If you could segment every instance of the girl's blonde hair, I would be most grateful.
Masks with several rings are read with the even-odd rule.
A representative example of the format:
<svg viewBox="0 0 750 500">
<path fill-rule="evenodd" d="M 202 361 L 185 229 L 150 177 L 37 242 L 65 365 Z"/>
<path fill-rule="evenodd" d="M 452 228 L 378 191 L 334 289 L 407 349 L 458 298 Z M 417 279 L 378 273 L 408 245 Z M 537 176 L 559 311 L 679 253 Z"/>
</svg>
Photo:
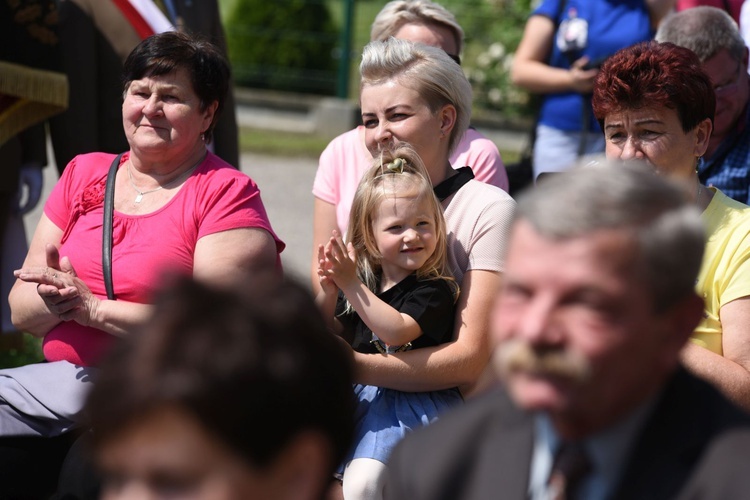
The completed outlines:
<svg viewBox="0 0 750 500">
<path fill-rule="evenodd" d="M 357 253 L 357 269 L 358 277 L 373 293 L 378 293 L 382 256 L 378 250 L 373 228 L 373 220 L 381 202 L 389 195 L 394 196 L 405 188 L 417 193 L 416 200 L 427 200 L 434 215 L 436 247 L 433 253 L 416 273 L 419 279 L 446 279 L 451 282 L 457 296 L 458 290 L 447 263 L 447 233 L 441 205 L 435 196 L 425 167 L 420 157 L 411 146 L 405 143 L 397 143 L 392 150 L 383 150 L 361 180 L 354 197 L 347 233 L 347 239 L 353 246 Z M 349 303 L 346 310 L 350 310 Z"/>
</svg>

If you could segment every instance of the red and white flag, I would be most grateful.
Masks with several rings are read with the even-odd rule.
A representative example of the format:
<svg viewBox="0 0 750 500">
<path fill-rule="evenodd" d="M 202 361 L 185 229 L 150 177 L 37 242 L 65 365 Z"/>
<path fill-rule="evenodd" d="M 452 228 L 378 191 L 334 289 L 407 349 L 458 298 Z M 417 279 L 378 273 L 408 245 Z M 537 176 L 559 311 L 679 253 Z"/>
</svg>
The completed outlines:
<svg viewBox="0 0 750 500">
<path fill-rule="evenodd" d="M 173 31 L 176 29 L 174 25 L 152 0 L 113 0 L 113 2 L 120 10 L 142 39 L 146 38 L 157 33 L 168 31 Z"/>
</svg>

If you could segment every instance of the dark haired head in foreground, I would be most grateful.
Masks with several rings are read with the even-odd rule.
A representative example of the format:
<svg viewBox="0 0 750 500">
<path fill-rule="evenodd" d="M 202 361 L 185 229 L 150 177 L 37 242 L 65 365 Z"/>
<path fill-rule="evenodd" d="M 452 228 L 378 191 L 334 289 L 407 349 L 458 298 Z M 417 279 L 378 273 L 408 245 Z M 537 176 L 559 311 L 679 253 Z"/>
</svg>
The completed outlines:
<svg viewBox="0 0 750 500">
<path fill-rule="evenodd" d="M 295 284 L 259 279 L 242 289 L 214 290 L 183 278 L 161 294 L 153 320 L 141 331 L 123 341 L 103 368 L 88 402 L 88 412 L 94 431 L 94 451 L 104 474 L 103 498 L 124 498 L 133 492 L 159 494 L 180 493 L 190 498 L 319 498 L 334 468 L 349 445 L 353 419 L 352 362 L 325 325 L 308 292 Z"/>
</svg>

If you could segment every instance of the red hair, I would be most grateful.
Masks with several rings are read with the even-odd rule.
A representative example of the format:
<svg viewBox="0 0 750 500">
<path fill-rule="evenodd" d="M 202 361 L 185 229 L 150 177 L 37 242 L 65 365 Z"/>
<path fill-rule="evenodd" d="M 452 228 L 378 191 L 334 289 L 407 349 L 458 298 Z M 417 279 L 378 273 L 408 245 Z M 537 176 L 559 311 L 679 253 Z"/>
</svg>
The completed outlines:
<svg viewBox="0 0 750 500">
<path fill-rule="evenodd" d="M 596 77 L 592 99 L 592 105 L 595 116 L 603 129 L 605 117 L 612 113 L 630 109 L 658 106 L 662 106 L 676 110 L 684 132 L 692 130 L 707 117 L 713 122 L 716 99 L 711 80 L 703 70 L 699 58 L 690 50 L 670 43 L 640 42 L 639 43 L 620 50 L 605 61 Z"/>
</svg>

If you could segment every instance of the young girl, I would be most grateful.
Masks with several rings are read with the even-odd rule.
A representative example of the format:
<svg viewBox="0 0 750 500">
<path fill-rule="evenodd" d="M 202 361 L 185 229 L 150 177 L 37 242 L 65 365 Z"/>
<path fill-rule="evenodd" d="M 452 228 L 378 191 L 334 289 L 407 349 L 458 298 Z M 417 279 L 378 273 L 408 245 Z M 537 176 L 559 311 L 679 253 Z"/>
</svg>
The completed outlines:
<svg viewBox="0 0 750 500">
<path fill-rule="evenodd" d="M 391 152 L 384 152 L 360 182 L 353 202 L 346 244 L 335 230 L 327 245 L 320 245 L 318 253 L 321 290 L 318 300 L 331 328 L 345 337 L 357 352 L 386 355 L 408 349 L 437 345 L 451 340 L 458 287 L 448 271 L 446 233 L 442 210 L 435 196 L 423 163 L 412 147 L 401 145 Z M 343 491 L 345 500 L 382 499 L 385 463 L 394 446 L 411 429 L 427 424 L 444 410 L 463 401 L 457 388 L 428 392 L 404 392 L 375 386 L 355 385 L 355 392 L 359 402 L 354 447 L 343 468 Z"/>
</svg>

